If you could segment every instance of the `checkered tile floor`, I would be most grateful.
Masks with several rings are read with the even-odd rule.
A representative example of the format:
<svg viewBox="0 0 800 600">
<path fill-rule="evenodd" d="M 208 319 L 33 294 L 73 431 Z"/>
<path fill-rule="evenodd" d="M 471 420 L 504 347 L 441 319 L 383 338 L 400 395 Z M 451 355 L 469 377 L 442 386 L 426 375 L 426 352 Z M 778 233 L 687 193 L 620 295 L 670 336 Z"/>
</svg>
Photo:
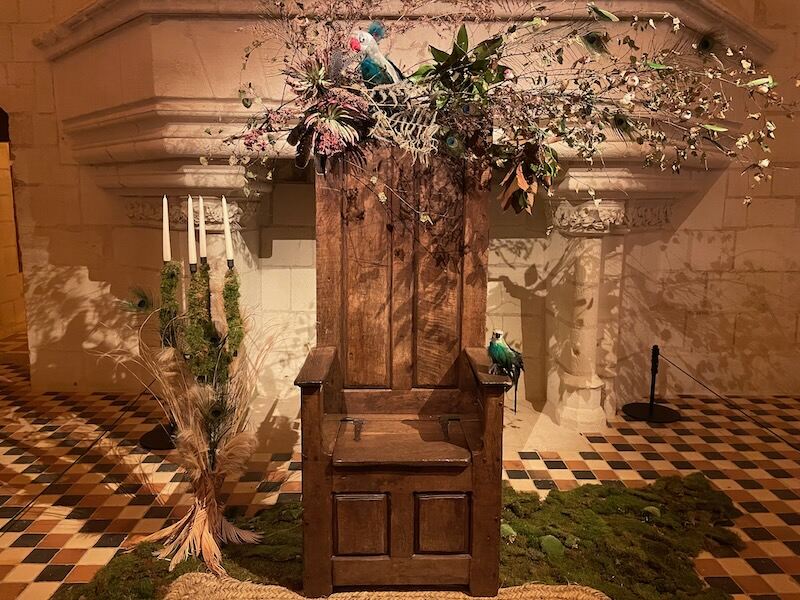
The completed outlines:
<svg viewBox="0 0 800 600">
<path fill-rule="evenodd" d="M 157 454 L 140 449 L 135 442 L 161 418 L 158 406 L 151 398 L 112 394 L 34 394 L 29 390 L 27 370 L 19 361 L 2 360 L 25 350 L 24 339 L 0 340 L 0 599 L 46 599 L 62 584 L 84 582 L 113 557 L 123 543 L 152 532 L 181 516 L 189 507 L 188 485 L 169 453 Z M 546 494 L 552 489 L 568 490 L 582 484 L 613 483 L 636 487 L 660 476 L 701 471 L 732 498 L 743 512 L 734 527 L 747 544 L 739 554 L 719 556 L 704 554 L 697 561 L 697 568 L 710 585 L 726 589 L 736 598 L 800 600 L 800 452 L 745 418 L 744 413 L 769 425 L 786 440 L 800 440 L 800 397 L 774 397 L 762 399 L 733 398 L 734 408 L 712 399 L 683 397 L 674 402 L 685 418 L 684 422 L 661 427 L 622 421 L 611 423 L 608 431 L 588 436 L 592 451 L 551 453 L 521 448 L 518 460 L 505 461 L 505 476 L 516 489 Z M 299 497 L 300 465 L 298 454 L 255 454 L 248 471 L 237 481 L 228 482 L 224 488 L 230 508 L 251 514 L 272 503 Z"/>
<path fill-rule="evenodd" d="M 25 333 L 20 333 L 8 337 L 0 338 L 0 356 L 9 353 L 27 353 L 28 349 L 27 342 L 27 337 Z"/>
<path fill-rule="evenodd" d="M 18 343 L 4 339 L 0 343 L 0 600 L 46 600 L 63 583 L 88 582 L 99 568 L 106 564 L 125 542 L 153 532 L 183 516 L 191 504 L 188 484 L 169 453 L 150 453 L 137 446 L 136 441 L 160 420 L 161 411 L 152 397 L 101 393 L 85 394 L 31 393 L 26 368 L 8 358 L 19 351 Z M 300 497 L 300 469 L 299 454 L 282 454 L 255 454 L 246 473 L 237 481 L 227 482 L 223 489 L 230 510 L 252 514 L 267 505 Z M 107 436 L 96 442 L 105 431 Z"/>
<path fill-rule="evenodd" d="M 730 407 L 717 400 L 682 396 L 672 404 L 680 409 L 684 421 L 675 424 L 660 426 L 620 421 L 609 424 L 612 433 L 586 435 L 593 450 L 573 453 L 519 452 L 519 460 L 504 462 L 505 475 L 517 489 L 548 493 L 550 489 L 568 490 L 585 483 L 619 483 L 631 487 L 640 487 L 661 476 L 680 475 L 701 471 L 721 490 L 728 494 L 744 514 L 736 520 L 734 529 L 747 545 L 741 552 L 716 556 L 704 552 L 696 562 L 697 569 L 710 585 L 726 590 L 736 599 L 777 600 L 800 600 L 800 452 L 752 422 L 745 414 L 771 427 L 781 437 L 792 442 L 800 442 L 800 397 L 774 397 L 762 399 L 732 398 Z"/>
</svg>

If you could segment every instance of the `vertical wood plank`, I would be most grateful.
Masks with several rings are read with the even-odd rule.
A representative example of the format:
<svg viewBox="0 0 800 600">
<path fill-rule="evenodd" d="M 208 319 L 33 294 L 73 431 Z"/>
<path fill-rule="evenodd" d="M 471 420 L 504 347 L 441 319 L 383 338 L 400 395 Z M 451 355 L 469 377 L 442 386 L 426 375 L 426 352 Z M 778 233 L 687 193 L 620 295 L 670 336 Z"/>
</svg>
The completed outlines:
<svg viewBox="0 0 800 600">
<path fill-rule="evenodd" d="M 303 513 L 303 551 L 304 557 L 303 580 L 305 592 L 311 597 L 319 597 L 332 593 L 332 553 L 333 549 L 332 500 L 332 480 L 329 474 L 330 457 L 326 455 L 322 447 L 323 390 L 320 386 L 310 392 L 304 391 L 302 395 L 301 410 L 303 473 L 302 485 Z"/>
<path fill-rule="evenodd" d="M 316 270 L 317 292 L 317 346 L 336 346 L 341 352 L 342 334 L 342 259 L 342 204 L 343 166 L 341 161 L 335 161 L 327 175 L 316 174 L 315 182 L 316 204 Z"/>
<path fill-rule="evenodd" d="M 470 593 L 476 596 L 493 596 L 498 592 L 499 581 L 500 523 L 502 506 L 501 489 L 502 466 L 503 408 L 503 389 L 485 388 L 479 391 L 483 414 L 483 446 L 481 451 L 473 453 L 473 470 L 472 543 L 472 557 L 470 569 Z"/>
<path fill-rule="evenodd" d="M 410 390 L 413 384 L 413 350 L 414 274 L 414 246 L 415 216 L 405 203 L 416 203 L 414 180 L 414 168 L 409 157 L 396 149 L 392 154 L 394 169 L 391 185 L 398 193 L 391 195 L 392 226 L 391 230 L 392 242 L 392 316 L 392 378 L 391 385 L 393 390 Z"/>
<path fill-rule="evenodd" d="M 344 242 L 344 304 L 346 308 L 345 321 L 345 384 L 354 387 L 389 388 L 391 276 L 390 242 L 386 209 L 373 191 L 370 179 L 374 176 L 391 180 L 392 165 L 386 150 L 377 150 L 368 158 L 366 170 L 350 164 L 347 168 L 344 179 L 342 226 Z"/>
<path fill-rule="evenodd" d="M 460 302 L 463 234 L 463 173 L 447 161 L 438 158 L 428 167 L 419 167 L 416 179 L 419 186 L 419 210 L 446 217 L 436 217 L 433 224 L 417 223 L 415 307 L 415 384 L 419 387 L 444 387 L 457 385 L 457 365 L 461 347 L 461 306 Z"/>
<path fill-rule="evenodd" d="M 465 201 L 463 293 L 461 341 L 464 347 L 482 347 L 487 344 L 486 325 L 488 274 L 488 258 L 489 226 L 488 217 L 489 185 L 481 183 L 481 174 L 478 166 L 466 166 L 464 194 Z"/>
<path fill-rule="evenodd" d="M 391 558 L 396 559 L 411 558 L 414 554 L 414 547 L 415 529 L 414 525 L 415 511 L 414 486 L 406 481 L 396 477 L 397 482 L 392 482 L 392 492 L 390 498 L 391 524 Z"/>
</svg>

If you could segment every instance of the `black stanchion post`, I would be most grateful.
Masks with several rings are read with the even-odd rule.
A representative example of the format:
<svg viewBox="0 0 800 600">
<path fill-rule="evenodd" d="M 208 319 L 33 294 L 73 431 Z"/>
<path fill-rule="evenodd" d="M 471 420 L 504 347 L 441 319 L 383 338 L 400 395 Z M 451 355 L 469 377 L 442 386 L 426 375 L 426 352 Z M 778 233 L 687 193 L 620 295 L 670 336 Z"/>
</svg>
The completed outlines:
<svg viewBox="0 0 800 600">
<path fill-rule="evenodd" d="M 658 345 L 653 345 L 651 352 L 651 379 L 649 400 L 650 404 L 649 416 L 652 418 L 655 402 L 655 395 L 657 376 L 659 364 L 659 357 L 660 353 Z"/>
<path fill-rule="evenodd" d="M 677 411 L 662 404 L 657 404 L 655 400 L 656 385 L 659 366 L 660 350 L 658 345 L 653 345 L 651 351 L 651 374 L 649 402 L 641 402 L 626 404 L 622 409 L 629 420 L 638 421 L 645 421 L 655 423 L 672 423 L 680 420 L 680 415 Z"/>
</svg>

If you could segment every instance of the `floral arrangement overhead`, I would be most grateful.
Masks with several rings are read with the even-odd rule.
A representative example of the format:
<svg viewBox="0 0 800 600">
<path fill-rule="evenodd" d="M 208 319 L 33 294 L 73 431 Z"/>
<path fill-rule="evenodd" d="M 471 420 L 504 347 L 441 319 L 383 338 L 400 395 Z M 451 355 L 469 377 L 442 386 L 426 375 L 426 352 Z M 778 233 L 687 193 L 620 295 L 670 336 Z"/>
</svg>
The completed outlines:
<svg viewBox="0 0 800 600">
<path fill-rule="evenodd" d="M 258 49 L 276 38 L 284 42 L 285 54 L 274 58 L 286 85 L 280 101 L 263 102 L 254 86 L 246 83 L 239 92 L 244 105 L 256 112 L 243 131 L 227 140 L 234 152 L 230 162 L 245 165 L 249 179 L 257 179 L 255 165 L 273 160 L 285 142 L 295 147 L 297 166 L 304 167 L 314 159 L 322 171 L 334 156 L 357 162 L 370 146 L 383 142 L 406 150 L 416 160 L 426 162 L 433 156 L 452 156 L 502 171 L 501 205 L 518 211 L 529 211 L 538 191 L 551 193 L 565 169 L 560 153 L 592 163 L 602 159 L 603 148 L 616 141 L 641 147 L 645 164 L 677 174 L 689 159 L 704 165 L 713 153 L 738 160 L 753 186 L 770 177 L 769 151 L 776 128 L 767 111 L 774 107 L 788 110 L 771 75 L 755 66 L 744 47 L 729 47 L 714 33 L 685 31 L 680 19 L 668 13 L 656 17 L 619 16 L 593 2 L 583 5 L 586 18 L 578 18 L 575 1 L 546 3 L 403 0 L 393 3 L 391 22 L 365 24 L 372 15 L 386 14 L 381 2 L 333 0 L 310 4 L 293 0 L 270 1 L 261 37 L 246 49 L 244 67 Z M 429 45 L 429 59 L 417 65 L 397 65 L 381 48 L 382 40 L 414 30 L 423 36 L 450 31 L 454 41 L 447 49 Z M 471 28 L 489 33 L 476 42 L 468 35 Z M 734 115 L 743 115 L 744 128 L 730 123 Z M 493 7 L 502 7 L 506 17 L 498 16 Z"/>
</svg>

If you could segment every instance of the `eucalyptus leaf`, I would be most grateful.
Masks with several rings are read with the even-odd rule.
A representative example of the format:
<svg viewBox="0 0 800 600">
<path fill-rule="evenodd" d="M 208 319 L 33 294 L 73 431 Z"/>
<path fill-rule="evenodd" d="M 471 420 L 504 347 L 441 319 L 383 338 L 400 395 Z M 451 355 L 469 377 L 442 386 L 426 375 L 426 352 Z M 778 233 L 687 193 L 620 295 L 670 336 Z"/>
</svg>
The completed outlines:
<svg viewBox="0 0 800 600">
<path fill-rule="evenodd" d="M 434 60 L 438 63 L 443 63 L 450 58 L 450 54 L 433 46 L 429 46 L 431 54 Z"/>
<path fill-rule="evenodd" d="M 770 87 L 774 87 L 775 83 L 773 77 L 771 76 L 755 79 L 746 83 L 747 87 L 758 87 L 764 85 L 766 85 Z"/>
<path fill-rule="evenodd" d="M 459 49 L 465 53 L 468 51 L 469 42 L 468 39 L 468 33 L 465 25 L 462 24 L 458 31 L 456 39 L 456 45 Z"/>
<path fill-rule="evenodd" d="M 727 128 L 720 126 L 712 124 L 703 124 L 702 127 L 710 131 L 715 132 L 727 132 L 728 130 Z"/>
<path fill-rule="evenodd" d="M 546 20 L 538 16 L 524 25 L 531 27 L 535 29 L 539 29 L 543 27 L 547 24 Z"/>
<path fill-rule="evenodd" d="M 598 19 L 603 20 L 615 22 L 619 22 L 620 20 L 616 15 L 609 11 L 599 7 L 595 3 L 591 3 L 587 5 L 589 9 Z"/>
<path fill-rule="evenodd" d="M 415 82 L 419 81 L 424 78 L 432 72 L 435 71 L 435 67 L 432 65 L 422 65 L 408 78 Z"/>
<path fill-rule="evenodd" d="M 496 53 L 502 44 L 503 42 L 503 38 L 499 36 L 495 36 L 495 37 L 485 40 L 477 45 L 474 50 L 474 53 L 477 60 L 483 60 Z"/>
</svg>

